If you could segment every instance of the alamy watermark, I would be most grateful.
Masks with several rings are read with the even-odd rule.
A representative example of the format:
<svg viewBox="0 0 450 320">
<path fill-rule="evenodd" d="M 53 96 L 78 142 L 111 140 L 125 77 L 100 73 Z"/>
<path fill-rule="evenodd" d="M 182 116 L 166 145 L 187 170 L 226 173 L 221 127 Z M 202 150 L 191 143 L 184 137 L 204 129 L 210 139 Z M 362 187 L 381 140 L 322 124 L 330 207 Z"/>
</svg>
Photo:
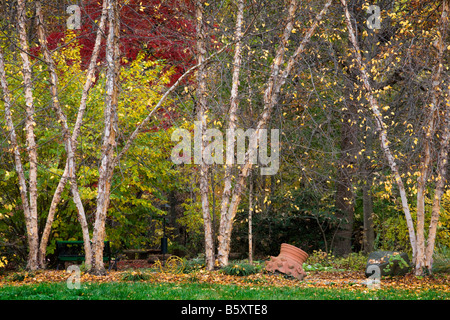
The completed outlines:
<svg viewBox="0 0 450 320">
<path fill-rule="evenodd" d="M 81 29 L 81 11 L 79 6 L 77 5 L 71 5 L 67 7 L 66 12 L 66 13 L 70 14 L 69 18 L 66 21 L 67 28 L 71 30 L 76 29 Z"/>
<path fill-rule="evenodd" d="M 66 281 L 67 288 L 71 290 L 74 289 L 79 289 L 81 288 L 80 277 L 81 279 L 81 274 L 80 267 L 76 265 L 70 265 L 67 269 L 67 273 L 69 273 L 71 274 Z"/>
<path fill-rule="evenodd" d="M 367 9 L 367 13 L 372 15 L 367 19 L 366 24 L 367 22 L 367 27 L 372 30 L 375 29 L 381 29 L 381 11 L 379 6 L 377 5 L 369 5 Z"/>
<path fill-rule="evenodd" d="M 377 265 L 369 265 L 366 269 L 366 273 L 371 273 L 371 274 L 366 281 L 366 284 L 369 289 L 379 289 L 380 287 L 381 274 L 381 270 L 379 266 Z"/>
<path fill-rule="evenodd" d="M 192 144 L 191 133 L 188 129 L 177 128 L 172 134 L 171 138 L 173 142 L 180 141 L 172 150 L 171 157 L 174 164 L 191 164 L 193 159 L 193 164 L 201 164 L 203 160 L 207 164 L 224 164 L 231 165 L 236 163 L 243 165 L 247 161 L 252 164 L 259 164 L 261 175 L 275 175 L 279 169 L 279 154 L 280 150 L 279 135 L 279 129 L 270 129 L 270 156 L 268 145 L 268 129 L 248 129 L 245 131 L 242 129 L 226 130 L 226 152 L 224 160 L 224 142 L 223 133 L 218 129 L 213 128 L 202 130 L 202 125 L 199 120 L 194 123 L 194 135 L 193 158 L 192 155 Z M 248 148 L 246 142 L 248 138 Z M 236 153 L 235 150 L 235 141 L 236 143 Z"/>
</svg>

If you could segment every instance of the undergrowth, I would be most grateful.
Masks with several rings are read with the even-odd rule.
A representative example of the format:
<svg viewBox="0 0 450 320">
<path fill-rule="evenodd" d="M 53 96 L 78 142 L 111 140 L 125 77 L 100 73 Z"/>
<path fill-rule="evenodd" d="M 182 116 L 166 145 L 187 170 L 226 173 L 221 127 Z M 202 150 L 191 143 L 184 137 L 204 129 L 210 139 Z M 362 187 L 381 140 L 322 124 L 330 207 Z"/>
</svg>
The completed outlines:
<svg viewBox="0 0 450 320">
<path fill-rule="evenodd" d="M 344 257 L 337 257 L 330 253 L 325 252 L 321 250 L 314 250 L 303 265 L 304 271 L 360 271 L 365 269 L 367 261 L 368 255 L 364 254 L 360 252 L 356 253 L 351 253 Z"/>
</svg>

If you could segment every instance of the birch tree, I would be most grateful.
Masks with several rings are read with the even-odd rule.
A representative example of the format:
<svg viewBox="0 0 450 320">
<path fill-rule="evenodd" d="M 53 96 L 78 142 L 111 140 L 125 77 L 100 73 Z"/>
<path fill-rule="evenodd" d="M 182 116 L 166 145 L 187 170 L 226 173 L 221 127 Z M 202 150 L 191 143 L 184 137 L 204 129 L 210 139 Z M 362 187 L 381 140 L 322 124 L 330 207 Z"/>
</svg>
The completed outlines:
<svg viewBox="0 0 450 320">
<path fill-rule="evenodd" d="M 38 198 L 37 181 L 37 169 L 38 163 L 36 142 L 34 128 L 36 124 L 34 120 L 35 114 L 35 110 L 33 94 L 32 78 L 31 63 L 28 55 L 29 49 L 26 27 L 26 8 L 24 0 L 18 0 L 18 31 L 19 37 L 20 55 L 22 63 L 22 71 L 26 109 L 26 117 L 25 121 L 27 148 L 27 152 L 29 163 L 29 169 L 28 188 L 25 188 L 24 180 L 20 183 L 24 193 L 28 191 L 30 200 L 23 202 L 23 206 L 27 232 L 29 251 L 27 266 L 28 269 L 35 270 L 39 268 L 38 255 L 39 238 L 38 229 L 37 196 Z M 24 174 L 19 172 L 24 169 L 16 161 L 16 166 L 19 176 Z M 8 95 L 6 80 L 5 77 L 4 92 Z M 9 129 L 12 130 L 13 126 Z"/>
<path fill-rule="evenodd" d="M 196 1 L 196 16 L 197 24 L 196 28 L 197 36 L 197 60 L 200 65 L 197 71 L 197 119 L 200 126 L 199 132 L 201 136 L 200 142 L 200 177 L 199 177 L 201 201 L 202 205 L 202 214 L 204 223 L 205 253 L 206 267 L 209 271 L 213 269 L 215 260 L 214 257 L 214 244 L 211 218 L 208 195 L 209 191 L 208 166 L 203 156 L 202 155 L 207 143 L 206 139 L 207 119 L 207 92 L 206 87 L 207 67 L 204 63 L 206 56 L 206 37 L 203 16 L 203 6 L 201 1 Z"/>
<path fill-rule="evenodd" d="M 49 89 L 52 99 L 52 105 L 55 110 L 60 124 L 67 157 L 65 170 L 54 193 L 47 219 L 39 245 L 39 238 L 37 222 L 37 216 L 31 208 L 35 206 L 36 200 L 30 201 L 37 196 L 37 190 L 30 193 L 30 200 L 23 201 L 24 212 L 26 217 L 36 217 L 31 219 L 27 218 L 27 232 L 33 235 L 29 248 L 30 254 L 28 269 L 45 268 L 45 260 L 47 244 L 56 210 L 66 183 L 70 180 L 70 186 L 77 209 L 80 223 L 82 228 L 86 254 L 86 263 L 89 267 L 91 255 L 88 226 L 76 181 L 74 154 L 86 104 L 88 93 L 93 83 L 95 70 L 105 19 L 105 2 L 103 6 L 103 13 L 97 35 L 96 43 L 88 70 L 77 119 L 72 137 L 70 133 L 67 119 L 61 107 L 58 95 L 58 77 L 55 63 L 51 53 L 47 46 L 47 36 L 41 2 L 35 1 L 37 32 L 41 50 L 50 76 Z M 29 58 L 30 50 L 28 44 L 25 15 L 19 14 L 19 27 L 20 51 L 24 73 L 25 95 L 27 99 L 29 119 L 35 115 L 32 107 L 33 97 L 33 86 L 30 79 L 31 71 Z M 36 167 L 32 165 L 30 173 L 30 188 L 34 190 L 37 178 Z M 20 154 L 15 154 L 16 169 L 20 180 L 24 179 L 23 168 L 17 161 Z M 3 60 L 3 66 L 2 70 L 4 77 L 2 86 L 5 97 L 9 95 L 8 85 L 6 81 L 6 74 Z M 32 147 L 30 160 L 34 158 L 33 163 L 37 164 L 37 151 Z M 19 1 L 18 9 L 21 13 L 26 9 L 24 1 Z M 31 126 L 28 133 L 30 144 L 33 140 Z M 22 186 L 21 191 L 23 195 L 27 192 L 27 188 Z M 13 132 L 14 127 L 10 127 L 10 134 L 16 136 Z M 7 116 L 8 123 L 12 124 L 12 118 Z M 13 138 L 13 144 L 17 145 L 17 138 Z M 38 245 L 38 252 L 36 257 L 36 241 Z M 10 111 L 11 103 L 9 98 L 8 108 Z M 26 186 L 23 181 L 19 183 Z"/>
<path fill-rule="evenodd" d="M 444 65 L 444 53 L 447 48 L 445 38 L 448 33 L 448 21 L 449 5 L 447 0 L 444 0 L 442 4 L 442 13 L 440 18 L 438 34 L 436 45 L 438 51 L 436 59 L 436 64 L 433 69 L 431 93 L 430 91 L 431 101 L 429 108 L 429 116 L 428 121 L 425 125 L 425 131 L 423 157 L 421 158 L 420 173 L 417 183 L 417 244 L 416 273 L 420 273 L 426 268 L 431 272 L 431 255 L 427 256 L 425 249 L 429 254 L 434 251 L 430 248 L 426 248 L 425 230 L 425 198 L 426 188 L 430 175 L 430 170 L 432 162 L 433 141 L 437 128 L 439 116 L 442 116 L 441 107 L 446 104 L 442 102 L 442 92 Z M 432 215 L 436 218 L 436 210 L 443 192 L 443 180 L 445 176 L 445 164 L 447 160 L 448 136 L 448 129 L 444 120 L 443 127 L 444 129 L 440 147 L 441 153 L 438 158 L 438 175 L 432 209 L 433 211 Z M 448 107 L 444 106 L 444 119 L 447 114 Z M 435 234 L 435 228 L 431 227 L 431 234 Z M 434 247 L 434 240 L 429 243 Z"/>
<path fill-rule="evenodd" d="M 417 212 L 416 231 L 410 210 L 406 190 L 394 156 L 390 147 L 390 142 L 387 133 L 387 127 L 380 110 L 380 105 L 374 95 L 366 63 L 363 61 L 347 5 L 346 0 L 340 0 L 344 10 L 346 24 L 356 63 L 360 72 L 360 76 L 372 114 L 374 118 L 382 150 L 395 177 L 395 181 L 400 193 L 403 212 L 407 223 L 416 274 L 423 274 L 425 267 L 431 273 L 432 253 L 434 249 L 434 238 L 440 207 L 440 201 L 443 191 L 446 159 L 448 154 L 448 130 L 445 121 L 441 121 L 443 134 L 440 139 L 440 151 L 437 164 L 438 170 L 438 178 L 436 183 L 432 209 L 432 221 L 430 225 L 429 240 L 427 246 L 424 232 L 425 220 L 424 209 L 425 205 L 425 189 L 431 163 L 432 138 L 436 130 L 438 113 L 447 114 L 448 107 L 440 111 L 442 91 L 443 54 L 446 49 L 444 36 L 447 32 L 448 18 L 448 1 L 443 1 L 442 12 L 439 22 L 439 28 L 437 40 L 437 47 L 438 51 L 436 64 L 433 71 L 432 86 L 430 93 L 431 98 L 430 109 L 425 128 L 424 148 L 417 183 L 418 187 L 417 198 Z"/>
<path fill-rule="evenodd" d="M 86 80 L 84 84 L 77 114 L 77 118 L 73 128 L 70 144 L 72 145 L 73 153 L 77 149 L 78 139 L 83 121 L 84 114 L 86 110 L 88 95 L 95 79 L 96 66 L 101 44 L 105 29 L 106 13 L 106 0 L 103 0 L 102 11 L 96 35 L 94 47 L 86 73 Z M 66 161 L 64 172 L 61 177 L 53 196 L 46 222 L 41 239 L 39 251 L 40 251 L 40 262 L 43 266 L 46 253 L 48 241 L 57 207 L 61 199 L 62 194 L 69 177 L 69 156 Z M 77 206 L 79 216 L 79 220 L 83 231 L 83 235 L 86 258 L 85 264 L 89 267 L 91 265 L 92 253 L 89 237 L 89 232 L 87 223 L 84 212 L 84 208 L 79 197 L 74 195 Z M 45 44 L 45 33 L 40 36 L 40 42 Z M 41 13 L 37 21 L 45 21 Z M 74 165 L 72 175 L 76 175 L 76 169 Z M 45 45 L 44 51 L 49 51 Z M 51 60 L 47 60 L 47 63 L 51 63 Z"/>
<path fill-rule="evenodd" d="M 36 1 L 36 17 L 37 27 L 40 45 L 50 76 L 50 88 L 53 106 L 58 117 L 58 121 L 61 125 L 67 158 L 64 172 L 59 182 L 54 194 L 47 218 L 47 221 L 41 239 L 39 251 L 39 261 L 41 266 L 45 267 L 45 259 L 48 240 L 56 209 L 67 181 L 69 181 L 71 191 L 78 213 L 78 218 L 82 230 L 85 253 L 85 263 L 88 269 L 91 265 L 92 253 L 90 240 L 89 229 L 84 209 L 78 189 L 76 173 L 75 156 L 77 141 L 84 113 L 86 109 L 86 104 L 87 96 L 93 82 L 95 68 L 106 17 L 106 0 L 103 4 L 103 8 L 93 52 L 87 74 L 87 78 L 83 89 L 82 96 L 73 133 L 71 134 L 68 125 L 67 119 L 61 107 L 58 96 L 58 77 L 54 60 L 47 46 L 47 37 L 44 18 L 40 1 Z"/>
<path fill-rule="evenodd" d="M 116 148 L 117 124 L 116 120 L 117 116 L 118 82 L 117 74 L 119 70 L 119 48 L 118 44 L 119 30 L 119 21 L 117 4 L 107 4 L 109 27 L 106 52 L 107 68 L 107 77 L 105 107 L 105 129 L 103 137 L 102 155 L 99 173 L 97 204 L 92 241 L 93 260 L 91 273 L 96 274 L 105 274 L 103 259 L 103 242 L 105 238 L 105 222 L 110 200 L 111 182 L 115 168 L 133 144 L 137 137 L 150 122 L 156 111 L 163 107 L 165 102 L 172 92 L 187 78 L 197 70 L 197 82 L 202 85 L 205 83 L 205 67 L 209 61 L 229 48 L 234 42 L 225 45 L 207 57 L 202 33 L 205 26 L 201 25 L 203 14 L 202 8 L 198 2 L 196 7 L 197 25 L 199 36 L 197 43 L 199 54 L 197 63 L 182 74 L 174 84 L 166 90 L 159 100 L 150 110 L 146 117 L 136 125 L 135 130 L 126 138 L 122 148 L 115 153 Z M 211 245 L 208 245 L 208 268 L 212 268 L 214 261 L 212 234 L 212 230 L 205 230 L 205 236 Z M 200 99 L 202 108 L 198 114 L 199 120 L 206 124 L 206 100 Z M 204 162 L 202 169 L 204 173 L 202 182 L 203 190 L 207 191 L 208 183 L 207 166 Z M 208 203 L 203 212 L 207 224 L 211 225 Z M 203 87 L 200 86 L 198 93 L 200 97 L 205 97 Z M 202 127 L 206 129 L 206 125 Z"/>
<path fill-rule="evenodd" d="M 232 86 L 230 100 L 229 117 L 228 124 L 227 139 L 234 139 L 237 120 L 236 112 L 239 104 L 238 97 L 239 78 L 242 60 L 242 42 L 241 44 L 242 36 L 242 29 L 244 10 L 244 0 L 240 0 L 236 3 L 238 4 L 235 33 L 235 38 L 236 42 L 234 54 L 232 78 Z M 224 185 L 221 206 L 221 216 L 219 234 L 219 247 L 223 241 L 227 241 L 226 239 L 231 236 L 227 232 L 226 227 L 227 225 L 225 220 L 227 216 L 226 212 L 228 208 L 232 189 L 232 165 L 234 157 L 234 144 L 228 143 L 226 153 L 226 159 L 224 179 Z M 221 254 L 219 248 L 219 262 L 221 261 Z"/>
<path fill-rule="evenodd" d="M 114 153 L 116 146 L 116 136 L 118 132 L 117 121 L 118 87 L 118 75 L 120 66 L 119 37 L 119 14 L 117 1 L 111 0 L 107 0 L 108 24 L 108 35 L 106 45 L 106 61 L 107 65 L 106 82 L 106 92 L 104 112 L 104 128 L 102 150 L 99 169 L 99 175 L 97 199 L 97 204 L 93 231 L 92 244 L 93 259 L 92 260 L 92 273 L 101 275 L 105 273 L 103 258 L 103 254 L 105 234 L 105 223 L 110 200 L 111 182 L 113 171 L 111 164 L 114 160 Z"/>
<path fill-rule="evenodd" d="M 428 124 L 426 137 L 427 141 L 425 151 L 426 155 L 423 160 L 422 172 L 425 177 L 428 167 L 424 161 L 430 161 L 431 138 L 436 130 L 434 127 L 436 122 L 440 129 L 439 145 L 437 146 L 438 154 L 436 161 L 436 170 L 437 176 L 435 180 L 435 189 L 432 204 L 432 211 L 428 234 L 428 238 L 424 240 L 425 216 L 423 210 L 420 215 L 421 222 L 417 224 L 421 229 L 420 239 L 424 242 L 418 249 L 418 260 L 416 264 L 416 273 L 421 273 L 425 268 L 431 273 L 436 234 L 441 207 L 440 203 L 444 190 L 446 180 L 448 159 L 450 132 L 449 122 L 450 110 L 450 89 L 448 76 L 443 80 L 444 70 L 444 53 L 448 48 L 445 40 L 448 33 L 449 15 L 449 0 L 444 0 L 442 4 L 442 13 L 440 18 L 438 34 L 436 43 L 438 51 L 437 58 L 437 63 L 434 70 L 432 79 L 431 108 L 430 123 Z M 424 195 L 420 201 L 424 203 Z M 418 178 L 423 179 L 422 175 Z M 419 192 L 418 194 L 418 203 L 419 201 Z M 419 221 L 419 212 L 417 218 Z"/>
<path fill-rule="evenodd" d="M 288 60 L 284 69 L 281 68 L 285 62 L 285 55 L 288 42 L 294 27 L 294 20 L 298 4 L 295 0 L 289 2 L 288 14 L 285 25 L 275 57 L 271 65 L 271 69 L 264 93 L 264 108 L 261 114 L 255 130 L 250 140 L 244 163 L 241 168 L 233 190 L 231 193 L 228 205 L 222 201 L 219 239 L 218 256 L 219 263 L 222 267 L 228 265 L 228 259 L 230 250 L 231 236 L 234 219 L 236 215 L 246 180 L 252 166 L 250 159 L 253 158 L 257 148 L 257 142 L 262 130 L 266 127 L 271 115 L 272 108 L 277 104 L 281 88 L 292 71 L 296 63 L 301 56 L 323 17 L 331 4 L 331 0 L 327 1 L 305 34 L 302 40 L 294 52 Z"/>
<path fill-rule="evenodd" d="M 2 91 L 5 101 L 5 117 L 7 121 L 11 144 L 19 179 L 21 197 L 26 223 L 30 253 L 28 267 L 33 270 L 45 266 L 45 258 L 48 241 L 57 208 L 67 181 L 68 182 L 78 213 L 78 217 L 81 224 L 86 255 L 86 266 L 92 265 L 92 273 L 105 274 L 103 262 L 103 243 L 106 237 L 105 226 L 114 169 L 129 149 L 140 132 L 151 120 L 156 111 L 163 106 L 164 102 L 177 86 L 196 70 L 203 66 L 234 43 L 227 44 L 207 58 L 205 51 L 202 60 L 186 71 L 164 94 L 142 122 L 137 124 L 135 130 L 126 140 L 122 149 L 115 154 L 117 133 L 117 115 L 119 56 L 119 17 L 118 2 L 110 0 L 104 0 L 94 47 L 88 68 L 75 123 L 71 135 L 68 121 L 59 101 L 58 74 L 52 54 L 47 46 L 45 24 L 41 2 L 36 1 L 36 23 L 41 52 L 50 77 L 48 88 L 51 96 L 51 105 L 55 110 L 61 130 L 67 157 L 64 172 L 54 193 L 39 247 L 39 239 L 37 221 L 37 190 L 36 186 L 37 176 L 37 155 L 34 138 L 34 116 L 33 89 L 31 79 L 31 68 L 29 59 L 30 49 L 27 42 L 25 17 L 24 13 L 19 15 L 19 41 L 27 106 L 26 131 L 27 144 L 31 146 L 26 150 L 31 160 L 28 182 L 20 157 L 18 142 L 12 117 L 12 103 L 8 86 L 3 52 L 1 58 Z M 89 230 L 77 186 L 74 158 L 89 94 L 95 80 L 97 62 L 107 20 L 108 24 L 106 55 L 106 89 L 104 118 L 105 128 L 103 139 L 102 156 L 100 160 L 97 204 L 92 241 L 92 249 L 90 245 Z M 25 11 L 25 2 L 21 0 L 18 6 L 20 12 Z"/>
<path fill-rule="evenodd" d="M 30 204 L 28 192 L 27 180 L 25 176 L 24 169 L 18 143 L 17 135 L 12 117 L 12 106 L 11 93 L 8 86 L 5 68 L 4 55 L 0 47 L 0 78 L 3 94 L 5 109 L 5 116 L 6 124 L 9 135 L 10 152 L 12 152 L 14 156 L 15 169 L 18 175 L 19 183 L 19 188 L 22 202 L 22 206 L 26 222 L 28 241 L 30 247 L 27 267 L 32 270 L 38 269 L 37 252 L 36 242 L 38 238 L 37 229 L 37 218 L 35 223 L 30 208 Z"/>
<path fill-rule="evenodd" d="M 32 270 L 45 267 L 45 259 L 48 240 L 56 209 L 61 197 L 66 182 L 70 180 L 71 189 L 78 212 L 85 242 L 85 248 L 87 255 L 86 264 L 90 264 L 90 251 L 89 232 L 83 206 L 77 187 L 74 157 L 77 138 L 86 106 L 87 94 L 93 82 L 96 62 L 101 38 L 101 26 L 97 35 L 97 41 L 91 61 L 76 125 L 73 136 L 71 137 L 67 119 L 61 107 L 58 95 L 58 77 L 55 63 L 47 45 L 47 37 L 41 3 L 40 1 L 35 1 L 37 32 L 41 50 L 50 76 L 49 88 L 52 99 L 51 103 L 56 113 L 61 129 L 67 156 L 66 167 L 53 196 L 53 200 L 47 218 L 39 246 L 39 238 L 37 220 L 37 198 L 38 194 L 37 185 L 37 153 L 34 132 L 35 123 L 34 119 L 33 84 L 31 80 L 30 49 L 28 42 L 26 26 L 26 6 L 24 1 L 18 1 L 18 28 L 20 52 L 23 72 L 26 102 L 27 106 L 27 142 L 30 147 L 28 153 L 30 163 L 29 186 L 27 187 L 22 165 L 19 160 L 20 154 L 14 150 L 19 148 L 11 114 L 11 102 L 6 75 L 4 59 L 2 54 L 2 87 L 6 103 L 4 108 L 9 112 L 5 112 L 11 137 L 11 142 L 14 146 L 12 149 L 15 154 L 15 163 L 21 187 L 22 204 L 26 222 L 27 233 L 29 237 L 29 257 L 27 267 Z M 29 188 L 29 199 L 23 198 L 27 193 Z M 103 15 L 100 24 L 105 24 Z"/>
</svg>

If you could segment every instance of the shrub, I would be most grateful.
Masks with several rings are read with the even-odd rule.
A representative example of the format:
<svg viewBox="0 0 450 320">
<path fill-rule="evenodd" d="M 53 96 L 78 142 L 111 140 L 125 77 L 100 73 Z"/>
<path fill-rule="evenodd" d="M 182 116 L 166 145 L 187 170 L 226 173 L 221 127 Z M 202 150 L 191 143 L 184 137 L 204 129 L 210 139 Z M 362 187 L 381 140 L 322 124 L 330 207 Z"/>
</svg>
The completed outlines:
<svg viewBox="0 0 450 320">
<path fill-rule="evenodd" d="M 184 268 L 183 273 L 190 273 L 198 271 L 204 268 L 205 267 L 205 263 L 204 259 L 200 258 L 195 258 L 188 260 L 184 259 Z"/>
<path fill-rule="evenodd" d="M 229 275 L 240 276 L 247 276 L 253 274 L 255 274 L 261 271 L 261 266 L 256 264 L 252 264 L 245 262 L 239 262 L 237 263 L 231 263 L 223 268 L 222 270 L 225 274 Z"/>
<path fill-rule="evenodd" d="M 134 282 L 139 281 L 145 281 L 150 279 L 151 278 L 150 274 L 143 272 L 140 270 L 128 270 L 124 272 L 121 278 L 124 281 L 130 281 Z"/>
<path fill-rule="evenodd" d="M 335 267 L 333 263 L 335 259 L 334 255 L 330 254 L 332 253 L 327 253 L 321 250 L 314 250 L 309 256 L 305 263 L 304 262 L 304 267 L 305 271 L 321 271 L 333 269 Z"/>
<path fill-rule="evenodd" d="M 435 273 L 450 273 L 450 251 L 449 247 L 445 246 L 441 246 L 436 248 L 433 257 L 433 266 L 432 271 Z"/>
<path fill-rule="evenodd" d="M 332 254 L 319 250 L 314 250 L 312 254 L 308 258 L 303 267 L 305 271 L 334 271 L 339 270 L 356 271 L 360 271 L 365 269 L 367 261 L 367 255 L 360 252 L 356 253 L 351 253 L 344 257 L 336 257 Z"/>
<path fill-rule="evenodd" d="M 333 263 L 335 268 L 338 269 L 342 269 L 350 271 L 358 271 L 365 270 L 367 262 L 368 256 L 362 253 L 363 252 L 359 252 L 357 253 L 351 253 L 345 257 L 343 257 L 335 259 L 334 263 Z"/>
</svg>

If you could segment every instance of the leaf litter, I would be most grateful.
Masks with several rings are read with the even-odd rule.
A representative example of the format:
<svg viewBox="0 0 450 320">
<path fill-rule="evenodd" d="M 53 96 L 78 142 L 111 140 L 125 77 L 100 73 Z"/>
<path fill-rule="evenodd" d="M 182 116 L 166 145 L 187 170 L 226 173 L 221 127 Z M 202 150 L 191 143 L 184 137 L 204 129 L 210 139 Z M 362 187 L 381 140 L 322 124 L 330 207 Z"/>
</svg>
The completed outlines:
<svg viewBox="0 0 450 320">
<path fill-rule="evenodd" d="M 221 270 L 208 271 L 203 269 L 189 273 L 180 273 L 158 272 L 148 269 L 110 271 L 104 276 L 97 276 L 81 271 L 80 278 L 80 283 L 97 283 L 126 282 L 124 275 L 131 274 L 145 273 L 147 277 L 141 281 L 151 283 L 174 283 L 178 284 L 189 283 L 204 283 L 224 285 L 235 285 L 253 287 L 283 287 L 330 288 L 353 290 L 368 290 L 368 281 L 363 272 L 345 271 L 319 271 L 307 272 L 307 277 L 300 280 L 280 274 L 262 272 L 246 276 L 237 276 L 224 274 Z M 380 280 L 379 289 L 396 289 L 420 291 L 433 289 L 446 292 L 450 292 L 450 274 L 439 274 L 426 277 L 418 277 L 412 274 L 408 274 L 404 276 L 384 277 Z M 64 270 L 44 270 L 35 272 L 5 273 L 0 276 L 0 287 L 7 285 L 17 286 L 53 282 L 64 282 L 68 280 L 71 274 Z"/>
</svg>

